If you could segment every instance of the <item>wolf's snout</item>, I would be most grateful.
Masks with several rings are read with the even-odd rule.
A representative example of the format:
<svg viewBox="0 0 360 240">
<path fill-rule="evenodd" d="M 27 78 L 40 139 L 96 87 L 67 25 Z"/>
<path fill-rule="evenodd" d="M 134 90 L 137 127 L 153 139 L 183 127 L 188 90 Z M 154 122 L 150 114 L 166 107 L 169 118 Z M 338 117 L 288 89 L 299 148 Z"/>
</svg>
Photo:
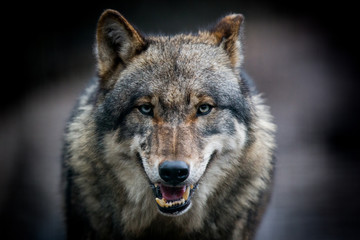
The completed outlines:
<svg viewBox="0 0 360 240">
<path fill-rule="evenodd" d="M 189 166 L 183 161 L 164 161 L 159 167 L 159 174 L 162 179 L 166 182 L 172 185 L 176 185 L 186 180 L 189 175 Z"/>
</svg>

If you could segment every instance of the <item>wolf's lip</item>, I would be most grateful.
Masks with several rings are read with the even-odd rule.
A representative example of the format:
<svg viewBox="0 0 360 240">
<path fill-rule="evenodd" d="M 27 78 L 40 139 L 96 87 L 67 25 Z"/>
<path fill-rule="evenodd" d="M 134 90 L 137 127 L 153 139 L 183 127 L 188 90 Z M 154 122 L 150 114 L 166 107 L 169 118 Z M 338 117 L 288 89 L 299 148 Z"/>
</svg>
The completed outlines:
<svg viewBox="0 0 360 240">
<path fill-rule="evenodd" d="M 186 209 L 190 206 L 191 201 L 190 201 L 192 194 L 197 186 L 192 185 L 178 186 L 167 186 L 160 184 L 153 184 L 153 188 L 155 196 L 155 200 L 157 203 L 159 210 L 163 213 L 173 215 L 177 215 L 182 213 Z"/>
</svg>

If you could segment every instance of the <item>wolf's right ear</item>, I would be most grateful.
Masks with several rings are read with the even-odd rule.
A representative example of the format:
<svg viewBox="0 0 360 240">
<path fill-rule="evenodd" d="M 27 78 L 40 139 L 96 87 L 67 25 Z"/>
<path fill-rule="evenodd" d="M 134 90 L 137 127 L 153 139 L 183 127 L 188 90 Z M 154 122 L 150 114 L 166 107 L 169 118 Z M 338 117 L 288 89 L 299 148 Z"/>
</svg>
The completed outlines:
<svg viewBox="0 0 360 240">
<path fill-rule="evenodd" d="M 244 16 L 241 14 L 230 14 L 221 19 L 213 28 L 210 33 L 214 40 L 215 44 L 216 44 L 224 48 L 228 55 L 232 66 L 235 71 L 239 71 L 239 69 L 243 59 L 242 50 L 242 44 L 240 40 L 241 34 L 241 26 L 244 20 Z"/>
<path fill-rule="evenodd" d="M 147 45 L 145 40 L 123 16 L 118 11 L 107 9 L 101 16 L 98 22 L 96 36 L 96 54 L 98 66 L 98 73 L 100 77 L 103 77 L 114 70 L 120 65 L 124 68 L 130 59 L 143 50 Z"/>
</svg>

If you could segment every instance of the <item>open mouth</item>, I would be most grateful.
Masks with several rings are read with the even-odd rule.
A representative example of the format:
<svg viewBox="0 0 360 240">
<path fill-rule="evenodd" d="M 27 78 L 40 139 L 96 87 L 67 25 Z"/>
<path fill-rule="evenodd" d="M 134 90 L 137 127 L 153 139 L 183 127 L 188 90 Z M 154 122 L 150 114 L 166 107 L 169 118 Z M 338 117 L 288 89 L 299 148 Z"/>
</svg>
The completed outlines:
<svg viewBox="0 0 360 240">
<path fill-rule="evenodd" d="M 191 199 L 192 195 L 195 190 L 197 185 L 171 186 L 167 186 L 160 183 L 158 184 L 154 184 L 152 185 L 155 196 L 155 200 L 161 213 L 168 215 L 179 215 L 183 213 L 190 207 L 191 203 Z"/>
</svg>

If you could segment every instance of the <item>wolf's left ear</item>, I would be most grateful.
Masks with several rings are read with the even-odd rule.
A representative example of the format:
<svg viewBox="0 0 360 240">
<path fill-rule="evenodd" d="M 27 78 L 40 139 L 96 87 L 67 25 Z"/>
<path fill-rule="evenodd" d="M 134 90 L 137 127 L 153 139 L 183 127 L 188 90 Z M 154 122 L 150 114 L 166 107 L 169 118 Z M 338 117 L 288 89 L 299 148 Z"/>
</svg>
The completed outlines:
<svg viewBox="0 0 360 240">
<path fill-rule="evenodd" d="M 230 59 L 231 64 L 234 69 L 238 69 L 241 64 L 243 59 L 242 50 L 242 45 L 240 39 L 241 31 L 241 25 L 244 20 L 243 15 L 239 14 L 232 14 L 224 17 L 216 24 L 214 28 L 210 30 L 210 33 L 213 37 L 215 43 L 224 48 L 228 55 Z"/>
<path fill-rule="evenodd" d="M 98 22 L 96 36 L 96 52 L 98 64 L 98 72 L 101 77 L 105 76 L 109 71 L 113 71 L 120 64 L 124 68 L 130 59 L 143 50 L 146 46 L 146 41 L 124 17 L 117 11 L 108 9 L 102 14 Z"/>
</svg>

